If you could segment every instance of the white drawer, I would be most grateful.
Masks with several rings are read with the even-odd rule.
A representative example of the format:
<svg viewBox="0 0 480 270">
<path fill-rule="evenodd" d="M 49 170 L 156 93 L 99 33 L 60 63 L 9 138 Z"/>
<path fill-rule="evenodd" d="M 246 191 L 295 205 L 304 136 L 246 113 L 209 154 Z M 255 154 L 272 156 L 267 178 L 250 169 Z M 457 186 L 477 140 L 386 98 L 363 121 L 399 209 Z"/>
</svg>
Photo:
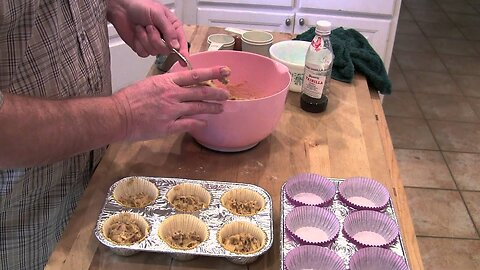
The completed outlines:
<svg viewBox="0 0 480 270">
<path fill-rule="evenodd" d="M 299 0 L 299 8 L 304 9 L 312 9 L 329 10 L 337 12 L 342 11 L 356 13 L 360 13 L 382 15 L 388 15 L 393 16 L 395 5 L 395 0 Z"/>
<path fill-rule="evenodd" d="M 251 10 L 247 9 L 237 10 L 222 8 L 199 7 L 197 13 L 197 24 L 204 25 L 222 27 L 233 27 L 245 29 L 251 29 L 291 33 L 293 30 L 293 25 L 294 15 L 292 12 L 257 10 L 259 9 Z M 290 19 L 293 23 L 289 25 L 285 24 L 286 19 Z"/>
<path fill-rule="evenodd" d="M 250 5 L 263 6 L 267 6 L 286 7 L 293 7 L 294 5 L 294 0 L 270 0 L 266 1 L 266 0 L 261 1 L 255 0 L 198 0 L 199 5 L 200 4 L 207 3 L 214 3 L 235 4 Z"/>
</svg>

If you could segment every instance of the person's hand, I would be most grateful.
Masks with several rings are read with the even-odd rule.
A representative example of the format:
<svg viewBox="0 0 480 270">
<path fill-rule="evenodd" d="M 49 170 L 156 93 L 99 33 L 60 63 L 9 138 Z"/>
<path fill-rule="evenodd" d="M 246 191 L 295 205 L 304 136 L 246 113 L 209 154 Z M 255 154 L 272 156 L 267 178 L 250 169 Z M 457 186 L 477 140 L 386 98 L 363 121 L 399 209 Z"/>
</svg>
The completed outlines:
<svg viewBox="0 0 480 270">
<path fill-rule="evenodd" d="M 151 0 L 108 0 L 107 19 L 112 23 L 122 39 L 141 57 L 146 57 L 150 55 L 155 56 L 159 54 L 165 55 L 169 54 L 172 48 L 178 49 L 183 56 L 188 56 L 188 50 L 182 22 L 166 7 L 157 1 Z M 162 36 L 167 44 L 162 41 Z"/>
<path fill-rule="evenodd" d="M 126 88 L 114 94 L 113 98 L 119 109 L 125 115 L 126 127 L 125 138 L 132 141 L 153 139 L 169 135 L 173 133 L 185 132 L 206 126 L 206 121 L 192 118 L 195 114 L 217 114 L 223 112 L 223 106 L 220 102 L 228 99 L 229 94 L 226 90 L 195 85 L 207 80 L 224 78 L 230 74 L 230 70 L 225 67 L 213 67 L 153 76 Z"/>
</svg>

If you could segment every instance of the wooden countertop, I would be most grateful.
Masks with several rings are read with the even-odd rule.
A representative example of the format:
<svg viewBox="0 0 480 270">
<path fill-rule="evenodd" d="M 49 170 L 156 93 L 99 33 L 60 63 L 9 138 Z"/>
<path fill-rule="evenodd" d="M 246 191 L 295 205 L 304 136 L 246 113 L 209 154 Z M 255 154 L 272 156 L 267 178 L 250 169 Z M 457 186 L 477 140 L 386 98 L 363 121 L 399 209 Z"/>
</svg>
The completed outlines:
<svg viewBox="0 0 480 270">
<path fill-rule="evenodd" d="M 400 178 L 391 140 L 378 93 L 369 90 L 365 78 L 357 75 L 351 85 L 332 80 L 327 111 L 320 114 L 309 114 L 299 109 L 299 94 L 289 93 L 284 113 L 275 131 L 255 148 L 244 152 L 230 154 L 214 152 L 201 147 L 188 135 L 176 135 L 162 139 L 143 142 L 114 144 L 110 146 L 92 178 L 62 237 L 46 265 L 46 269 L 235 269 L 279 269 L 280 188 L 286 179 L 300 172 L 311 172 L 330 177 L 346 178 L 353 176 L 373 177 L 388 187 L 397 213 L 411 269 L 423 269 L 422 263 L 403 185 Z M 117 256 L 99 242 L 94 235 L 95 224 L 111 184 L 123 177 L 132 175 L 174 177 L 210 180 L 224 180 L 256 184 L 264 188 L 271 194 L 274 204 L 274 242 L 272 248 L 255 262 L 247 266 L 233 264 L 224 259 L 201 257 L 185 262 L 172 260 L 168 255 L 144 252 L 130 257 Z M 206 39 L 209 34 L 223 32 L 224 29 L 194 26 L 186 26 L 185 30 L 193 53 L 207 49 Z M 276 33 L 274 41 L 292 39 L 292 35 Z"/>
</svg>

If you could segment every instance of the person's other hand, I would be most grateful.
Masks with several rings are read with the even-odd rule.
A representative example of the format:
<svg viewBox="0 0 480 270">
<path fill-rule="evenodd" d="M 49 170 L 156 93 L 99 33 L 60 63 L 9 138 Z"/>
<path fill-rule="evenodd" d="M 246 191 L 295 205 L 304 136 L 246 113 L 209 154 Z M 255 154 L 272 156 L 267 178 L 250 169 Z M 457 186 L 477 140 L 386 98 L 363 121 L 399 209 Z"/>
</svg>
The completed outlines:
<svg viewBox="0 0 480 270">
<path fill-rule="evenodd" d="M 150 55 L 155 56 L 159 54 L 166 55 L 170 53 L 170 48 L 174 48 L 180 51 L 183 55 L 188 56 L 188 50 L 182 22 L 166 7 L 157 1 L 151 0 L 109 0 L 107 16 L 108 20 L 112 23 L 122 39 L 141 57 L 146 57 Z M 163 37 L 167 44 L 160 39 Z"/>
<path fill-rule="evenodd" d="M 225 67 L 213 67 L 153 76 L 117 92 L 113 96 L 119 110 L 125 114 L 126 128 L 125 138 L 132 141 L 141 140 L 147 140 L 166 136 L 174 133 L 185 132 L 206 126 L 207 122 L 191 117 L 198 114 L 217 114 L 223 112 L 223 106 L 221 102 L 228 99 L 229 93 L 225 90 L 203 86 L 198 86 L 199 83 L 207 80 L 224 78 L 230 74 L 230 70 Z"/>
</svg>

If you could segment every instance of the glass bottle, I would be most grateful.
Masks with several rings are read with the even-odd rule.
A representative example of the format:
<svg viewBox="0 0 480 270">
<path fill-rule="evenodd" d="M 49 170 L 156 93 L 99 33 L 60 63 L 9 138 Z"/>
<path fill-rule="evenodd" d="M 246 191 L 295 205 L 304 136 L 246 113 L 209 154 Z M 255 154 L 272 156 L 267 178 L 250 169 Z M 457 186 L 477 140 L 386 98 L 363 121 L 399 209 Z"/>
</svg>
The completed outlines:
<svg viewBox="0 0 480 270">
<path fill-rule="evenodd" d="M 304 75 L 300 100 L 300 104 L 302 109 L 308 112 L 318 113 L 325 111 L 328 103 L 328 95 L 329 89 L 334 56 L 330 40 L 331 24 L 329 21 L 320 20 L 316 23 L 315 36 L 310 45 L 306 55 Z"/>
</svg>

